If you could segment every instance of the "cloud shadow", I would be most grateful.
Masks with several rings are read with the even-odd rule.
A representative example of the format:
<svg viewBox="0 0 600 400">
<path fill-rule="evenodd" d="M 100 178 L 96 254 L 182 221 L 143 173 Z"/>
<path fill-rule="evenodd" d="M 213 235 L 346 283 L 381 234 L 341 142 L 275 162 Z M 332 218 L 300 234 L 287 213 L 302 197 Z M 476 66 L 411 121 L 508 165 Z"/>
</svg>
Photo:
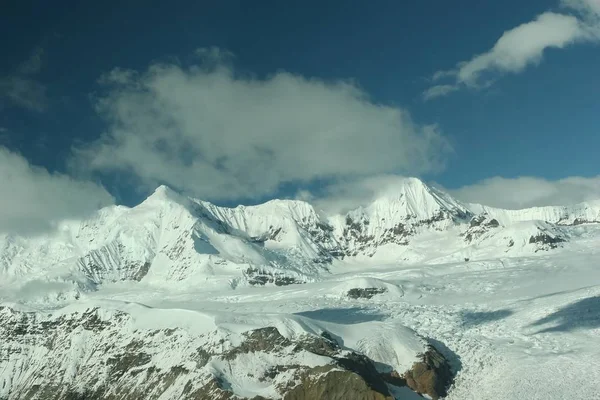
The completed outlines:
<svg viewBox="0 0 600 400">
<path fill-rule="evenodd" d="M 294 314 L 298 315 L 316 320 L 341 324 L 355 324 L 373 321 L 381 321 L 386 319 L 387 315 L 371 311 L 365 308 L 355 307 L 350 308 L 327 308 L 310 311 L 305 311 L 296 313 Z"/>
<path fill-rule="evenodd" d="M 470 311 L 466 311 L 461 314 L 462 322 L 462 326 L 469 327 L 476 326 L 500 320 L 508 317 L 513 314 L 513 311 L 508 309 L 500 309 L 502 310 L 490 311 L 478 312 Z"/>
<path fill-rule="evenodd" d="M 575 330 L 600 328 L 600 296 L 595 296 L 582 299 L 567 305 L 555 312 L 531 324 L 530 326 L 539 326 L 548 324 L 552 324 L 555 326 L 547 327 L 535 333 L 562 332 L 567 332 Z"/>
</svg>

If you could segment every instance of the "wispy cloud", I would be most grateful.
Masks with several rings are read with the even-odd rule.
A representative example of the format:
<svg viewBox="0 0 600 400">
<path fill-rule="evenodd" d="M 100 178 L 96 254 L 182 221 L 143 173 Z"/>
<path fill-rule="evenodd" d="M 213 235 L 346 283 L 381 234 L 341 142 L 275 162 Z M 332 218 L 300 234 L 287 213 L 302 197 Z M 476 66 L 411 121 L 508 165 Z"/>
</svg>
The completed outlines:
<svg viewBox="0 0 600 400">
<path fill-rule="evenodd" d="M 41 112 L 47 108 L 48 102 L 46 91 L 46 86 L 35 77 L 41 70 L 43 66 L 43 60 L 44 50 L 40 47 L 36 47 L 32 52 L 29 58 L 19 65 L 12 74 L 0 77 L 0 97 L 11 104 L 29 109 L 34 111 Z"/>
<path fill-rule="evenodd" d="M 442 85 L 437 85 L 433 86 L 426 90 L 423 94 L 423 99 L 426 100 L 434 99 L 435 98 L 445 96 L 455 91 L 459 90 L 459 86 L 455 84 L 446 84 Z"/>
<path fill-rule="evenodd" d="M 558 180 L 551 180 L 535 177 L 525 177 L 511 178 L 493 177 L 474 184 L 465 186 L 454 190 L 448 191 L 462 201 L 510 209 L 518 209 L 536 206 L 561 205 L 569 205 L 587 201 L 600 199 L 600 176 L 592 177 L 570 177 Z"/>
<path fill-rule="evenodd" d="M 333 182 L 321 188 L 318 192 L 314 193 L 304 190 L 299 191 L 296 195 L 296 199 L 308 201 L 315 205 L 317 209 L 322 210 L 329 214 L 341 213 L 345 213 L 358 207 L 363 207 L 367 206 L 380 197 L 391 196 L 397 195 L 398 189 L 404 185 L 409 178 L 403 176 L 392 174 L 381 174 L 355 179 L 344 179 Z"/>
<path fill-rule="evenodd" d="M 576 15 L 551 12 L 546 12 L 538 16 L 533 20 L 522 24 L 512 29 L 505 31 L 490 50 L 484 53 L 476 55 L 469 60 L 458 63 L 454 69 L 438 71 L 433 75 L 432 80 L 437 84 L 427 89 L 423 94 L 424 101 L 447 95 L 458 90 L 463 87 L 482 88 L 489 86 L 500 76 L 510 73 L 518 73 L 530 66 L 539 64 L 542 60 L 544 52 L 548 49 L 561 49 L 578 42 L 593 41 L 600 41 L 600 0 L 565 0 L 562 4 L 566 9 L 574 11 Z"/>
</svg>

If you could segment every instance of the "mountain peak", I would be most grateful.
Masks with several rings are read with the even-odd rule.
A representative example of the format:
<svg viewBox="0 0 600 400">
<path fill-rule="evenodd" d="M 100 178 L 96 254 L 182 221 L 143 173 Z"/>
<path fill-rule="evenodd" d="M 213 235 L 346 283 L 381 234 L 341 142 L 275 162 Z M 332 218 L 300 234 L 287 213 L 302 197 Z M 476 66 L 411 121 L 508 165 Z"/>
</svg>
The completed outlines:
<svg viewBox="0 0 600 400">
<path fill-rule="evenodd" d="M 378 213 L 391 213 L 409 217 L 415 217 L 419 219 L 428 219 L 438 215 L 442 211 L 446 211 L 454 215 L 461 215 L 470 213 L 468 208 L 446 193 L 429 186 L 419 179 L 411 177 L 412 178 L 404 178 L 399 184 L 389 188 L 385 191 L 366 208 L 368 211 Z"/>
<path fill-rule="evenodd" d="M 185 196 L 180 194 L 166 185 L 160 185 L 141 203 L 144 204 L 150 204 L 175 202 L 183 205 L 187 203 L 189 199 Z"/>
<path fill-rule="evenodd" d="M 175 191 L 166 185 L 165 186 L 164 184 L 157 187 L 151 196 L 168 196 L 176 193 Z"/>
</svg>

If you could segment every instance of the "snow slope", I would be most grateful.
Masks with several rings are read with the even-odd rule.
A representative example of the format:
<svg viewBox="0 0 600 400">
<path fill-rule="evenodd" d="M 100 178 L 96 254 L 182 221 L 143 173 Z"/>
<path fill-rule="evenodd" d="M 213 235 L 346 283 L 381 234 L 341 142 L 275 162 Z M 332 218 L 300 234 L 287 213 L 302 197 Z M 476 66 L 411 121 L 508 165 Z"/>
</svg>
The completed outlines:
<svg viewBox="0 0 600 400">
<path fill-rule="evenodd" d="M 261 205 L 226 208 L 183 196 L 162 186 L 137 207 L 107 207 L 85 221 L 64 221 L 56 231 L 33 237 L 6 235 L 0 236 L 0 326 L 4 339 L 0 347 L 0 398 L 49 398 L 33 390 L 32 382 L 54 391 L 52 382 L 64 382 L 63 388 L 109 390 L 141 390 L 162 399 L 181 398 L 188 382 L 211 395 L 231 393 L 246 397 L 280 398 L 284 386 L 297 381 L 300 368 L 336 368 L 337 352 L 354 352 L 370 359 L 381 373 L 409 370 L 430 343 L 449 359 L 457 375 L 448 399 L 540 399 L 595 398 L 600 371 L 600 268 L 600 201 L 566 207 L 546 207 L 521 210 L 501 210 L 478 205 L 465 205 L 415 179 L 407 179 L 396 191 L 343 215 L 325 215 L 304 201 L 274 200 Z M 302 338 L 320 338 L 325 331 L 339 347 L 334 358 L 307 350 Z M 254 353 L 240 350 L 255 335 L 281 345 Z M 167 391 L 154 392 L 159 382 L 170 382 Z M 154 369 L 162 371 L 151 379 Z"/>
<path fill-rule="evenodd" d="M 66 221 L 54 232 L 35 237 L 0 236 L 0 276 L 3 282 L 22 283 L 28 279 L 70 284 L 76 291 L 93 290 L 103 283 L 125 280 L 142 281 L 159 285 L 193 285 L 231 287 L 247 284 L 299 282 L 319 279 L 334 265 L 359 261 L 367 264 L 392 262 L 411 263 L 528 255 L 569 245 L 575 226 L 600 221 L 600 202 L 582 204 L 572 207 L 549 207 L 521 210 L 501 210 L 475 205 L 467 206 L 414 178 L 408 178 L 396 191 L 343 215 L 325 215 L 304 201 L 274 200 L 257 206 L 219 207 L 210 203 L 182 196 L 164 186 L 159 187 L 148 199 L 132 209 L 120 206 L 103 209 L 90 219 L 82 221 Z"/>
</svg>

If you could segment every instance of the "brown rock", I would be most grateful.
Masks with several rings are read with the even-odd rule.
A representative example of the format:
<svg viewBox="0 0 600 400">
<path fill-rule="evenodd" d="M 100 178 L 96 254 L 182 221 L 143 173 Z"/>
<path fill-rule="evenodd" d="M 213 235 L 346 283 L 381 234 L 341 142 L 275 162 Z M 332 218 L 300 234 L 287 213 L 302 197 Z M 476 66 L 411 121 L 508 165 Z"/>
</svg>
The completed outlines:
<svg viewBox="0 0 600 400">
<path fill-rule="evenodd" d="M 303 373 L 300 379 L 301 383 L 284 394 L 283 399 L 286 400 L 393 400 L 393 399 L 386 387 L 375 389 L 359 375 L 351 371 L 339 369 L 332 365 L 312 368 Z"/>
<path fill-rule="evenodd" d="M 428 346 L 428 350 L 422 355 L 422 361 L 415 363 L 411 369 L 405 373 L 403 377 L 406 381 L 407 386 L 418 393 L 430 395 L 435 400 L 447 395 L 447 388 L 452 384 L 453 376 L 450 367 L 446 359 L 432 346 Z"/>
</svg>

